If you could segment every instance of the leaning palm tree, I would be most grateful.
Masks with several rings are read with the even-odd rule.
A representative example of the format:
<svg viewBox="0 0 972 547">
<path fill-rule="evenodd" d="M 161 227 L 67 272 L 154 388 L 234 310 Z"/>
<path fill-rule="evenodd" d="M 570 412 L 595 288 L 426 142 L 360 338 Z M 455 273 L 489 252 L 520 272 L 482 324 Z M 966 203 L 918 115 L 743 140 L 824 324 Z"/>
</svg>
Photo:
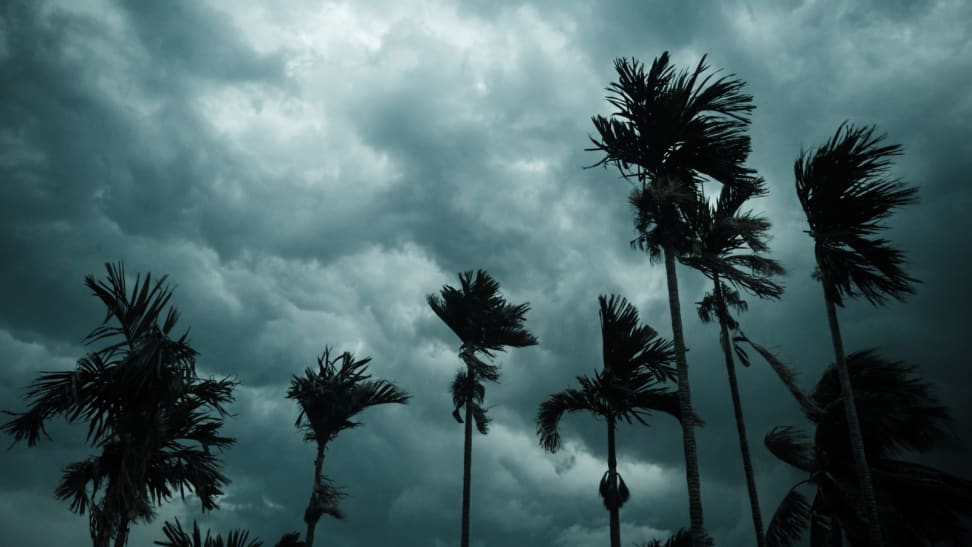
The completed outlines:
<svg viewBox="0 0 972 547">
<path fill-rule="evenodd" d="M 609 511 L 611 547 L 621 547 L 619 510 L 629 498 L 629 490 L 617 470 L 615 439 L 616 424 L 622 419 L 629 423 L 634 419 L 646 426 L 645 416 L 652 411 L 660 411 L 676 417 L 680 417 L 677 393 L 659 386 L 666 381 L 674 380 L 675 372 L 671 364 L 674 355 L 671 342 L 661 339 L 651 327 L 640 324 L 637 310 L 623 298 L 613 295 L 609 298 L 602 295 L 599 299 L 604 368 L 592 377 L 578 376 L 580 389 L 570 388 L 550 396 L 540 405 L 537 417 L 537 432 L 541 446 L 553 453 L 560 447 L 559 423 L 564 414 L 570 412 L 585 411 L 605 420 L 607 425 L 608 469 L 601 478 L 599 489 L 605 508 Z"/>
<path fill-rule="evenodd" d="M 229 533 L 225 539 L 220 533 L 214 536 L 207 529 L 206 536 L 202 535 L 197 523 L 193 522 L 193 529 L 191 533 L 183 529 L 181 524 L 176 517 L 174 525 L 168 522 L 164 523 L 163 532 L 167 538 L 163 541 L 155 541 L 154 544 L 164 547 L 262 547 L 263 543 L 257 539 L 250 539 L 250 533 L 246 530 L 236 530 Z M 274 547 L 305 547 L 304 543 L 299 540 L 299 533 L 293 532 L 284 535 Z"/>
<path fill-rule="evenodd" d="M 763 525 L 733 356 L 733 339 L 729 331 L 737 326 L 727 310 L 730 304 L 741 310 L 745 305 L 735 290 L 726 286 L 726 282 L 760 297 L 779 299 L 784 289 L 771 278 L 785 272 L 777 261 L 766 257 L 769 222 L 764 218 L 740 209 L 749 199 L 766 193 L 763 178 L 752 177 L 744 184 L 723 186 L 716 205 L 712 207 L 700 191 L 691 223 L 697 244 L 691 254 L 679 257 L 683 263 L 698 270 L 713 281 L 713 289 L 699 307 L 700 318 L 706 323 L 717 317 L 720 330 L 720 343 L 724 356 L 746 480 L 757 544 L 761 547 L 765 544 Z M 728 291 L 734 292 L 727 298 Z"/>
<path fill-rule="evenodd" d="M 201 380 L 196 376 L 195 361 L 196 352 L 189 344 L 187 332 L 175 340 L 171 336 L 180 315 L 172 306 L 165 311 L 172 294 L 164 276 L 153 284 L 150 275 L 136 277 L 135 286 L 129 294 L 122 264 L 106 264 L 108 281 L 97 281 L 89 274 L 84 282 L 107 307 L 106 319 L 85 338 L 86 343 L 104 342 L 103 346 L 80 359 L 74 371 L 42 373 L 27 390 L 30 409 L 22 413 L 4 412 L 15 417 L 1 427 L 6 432 L 33 447 L 45 432 L 45 422 L 59 414 L 71 422 L 88 422 L 88 443 L 100 449 L 100 454 L 66 466 L 55 496 L 69 502 L 73 512 L 89 515 L 89 527 L 94 547 L 107 547 L 113 538 L 115 547 L 126 546 L 131 524 L 152 521 L 155 507 L 179 492 L 184 499 L 187 488 L 199 497 L 204 511 L 215 509 L 223 485 L 229 483 L 214 452 L 234 444 L 234 439 L 218 435 L 236 382 L 226 379 Z"/>
<path fill-rule="evenodd" d="M 864 431 L 865 448 L 878 495 L 880 520 L 886 546 L 938 545 L 942 541 L 960 541 L 968 533 L 962 520 L 972 516 L 972 482 L 927 466 L 896 459 L 903 452 L 922 452 L 951 445 L 954 440 L 949 412 L 932 394 L 931 386 L 920 379 L 913 366 L 885 359 L 872 349 L 847 355 L 847 362 L 854 387 L 860 427 Z M 775 456 L 808 475 L 788 492 L 779 505 L 767 529 L 767 542 L 770 547 L 788 547 L 797 543 L 809 527 L 811 544 L 815 546 L 839 547 L 845 538 L 853 545 L 868 545 L 871 522 L 862 505 L 864 494 L 859 480 L 848 434 L 848 421 L 842 405 L 842 384 L 837 366 L 830 365 L 810 396 L 822 413 L 806 416 L 815 426 L 814 438 L 794 427 L 776 427 L 765 438 L 766 445 Z M 812 503 L 799 489 L 812 486 Z"/>
<path fill-rule="evenodd" d="M 487 357 L 493 357 L 495 351 L 504 351 L 506 347 L 525 347 L 537 344 L 537 339 L 522 326 L 530 304 L 511 305 L 499 293 L 500 286 L 485 270 L 479 270 L 474 274 L 470 271 L 459 275 L 460 289 L 444 285 L 439 295 L 427 295 L 427 301 L 433 311 L 460 339 L 459 356 L 465 366 L 460 369 L 451 387 L 454 406 L 453 417 L 465 427 L 461 532 L 461 547 L 469 547 L 470 492 L 472 440 L 472 421 L 481 434 L 487 434 L 489 421 L 484 403 L 485 391 L 484 381 L 498 381 L 499 368 L 480 359 L 476 354 L 480 353 Z M 465 419 L 460 413 L 465 407 Z"/>
<path fill-rule="evenodd" d="M 913 291 L 916 280 L 902 270 L 904 254 L 876 234 L 886 227 L 882 223 L 896 207 L 917 202 L 917 189 L 887 176 L 892 157 L 901 154 L 900 145 L 882 145 L 883 135 L 874 135 L 875 127 L 857 128 L 844 122 L 827 143 L 815 150 L 802 153 L 794 167 L 797 194 L 807 218 L 814 247 L 817 270 L 822 285 L 837 367 L 841 379 L 842 395 L 856 467 L 859 474 L 869 523 L 869 538 L 874 545 L 882 545 L 877 503 L 855 407 L 853 388 L 847 368 L 836 310 L 844 305 L 844 298 L 862 295 L 873 305 L 883 304 L 888 296 L 900 300 Z"/>
<path fill-rule="evenodd" d="M 743 165 L 750 151 L 750 139 L 745 133 L 753 106 L 752 97 L 741 92 L 745 82 L 730 75 L 712 81 L 704 56 L 694 70 L 676 72 L 666 52 L 654 60 L 648 71 L 636 60 L 618 59 L 614 62 L 619 80 L 609 85 L 607 100 L 618 110 L 609 118 L 597 115 L 592 118 L 600 139 L 590 138 L 595 146 L 587 150 L 603 152 L 604 157 L 592 166 L 613 164 L 624 178 L 635 183 L 628 202 L 635 208 L 637 237 L 631 246 L 647 252 L 652 263 L 664 259 L 675 350 L 692 536 L 698 545 L 704 544 L 704 527 L 697 451 L 691 407 L 691 397 L 675 265 L 676 258 L 692 249 L 692 235 L 685 215 L 694 205 L 698 186 L 704 176 L 725 184 L 734 184 L 750 173 Z"/>
<path fill-rule="evenodd" d="M 307 368 L 303 376 L 294 375 L 286 397 L 296 401 L 301 408 L 294 426 L 305 432 L 304 439 L 316 443 L 312 493 L 303 518 L 307 526 L 304 541 L 307 547 L 312 547 L 317 523 L 325 513 L 340 520 L 345 517 L 337 504 L 344 493 L 333 485 L 322 473 L 325 451 L 328 444 L 342 431 L 361 424 L 350 419 L 368 407 L 385 404 L 406 404 L 411 396 L 394 384 L 384 380 L 372 380 L 366 371 L 370 358 L 356 360 L 352 354 L 345 352 L 332 359 L 329 346 L 324 351 L 317 359 L 318 369 Z"/>
</svg>

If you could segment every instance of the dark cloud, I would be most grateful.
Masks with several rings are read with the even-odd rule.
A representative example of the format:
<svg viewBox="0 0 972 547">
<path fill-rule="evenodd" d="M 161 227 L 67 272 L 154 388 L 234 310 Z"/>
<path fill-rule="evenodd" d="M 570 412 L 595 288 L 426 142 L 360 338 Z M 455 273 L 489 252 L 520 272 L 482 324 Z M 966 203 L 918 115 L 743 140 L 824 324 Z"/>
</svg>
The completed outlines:
<svg viewBox="0 0 972 547">
<path fill-rule="evenodd" d="M 745 79 L 755 99 L 752 165 L 768 180 L 772 194 L 753 206 L 774 222 L 773 254 L 788 267 L 783 302 L 757 302 L 742 319 L 746 332 L 784 357 L 809 390 L 833 356 L 819 287 L 810 279 L 812 252 L 793 187 L 792 163 L 801 151 L 825 141 L 843 120 L 878 125 L 906 149 L 894 173 L 921 188 L 922 203 L 895 214 L 889 236 L 908 253 L 911 271 L 924 282 L 908 301 L 877 309 L 854 301 L 839 313 L 848 350 L 879 346 L 887 355 L 917 364 L 955 414 L 957 430 L 969 440 L 972 410 L 965 396 L 970 264 L 967 176 L 972 167 L 965 120 L 970 119 L 969 8 L 960 2 L 843 2 L 615 3 L 605 12 L 582 4 L 477 2 L 419 8 L 404 3 L 130 2 L 6 2 L 0 10 L 0 327 L 2 408 L 21 408 L 21 390 L 40 370 L 67 369 L 85 350 L 80 340 L 104 316 L 81 281 L 106 261 L 125 260 L 129 272 L 169 273 L 204 375 L 233 375 L 242 382 L 227 430 L 240 441 L 224 455 L 231 484 L 218 512 L 202 515 L 192 499 L 163 506 L 156 523 L 133 530 L 132 545 L 159 540 L 162 521 L 177 516 L 223 530 L 245 526 L 270 543 L 285 531 L 302 529 L 314 450 L 292 426 L 298 408 L 284 397 L 290 377 L 311 365 L 326 343 L 373 358 L 373 373 L 397 382 L 414 396 L 406 407 L 371 409 L 328 450 L 326 471 L 349 492 L 346 522 L 323 521 L 318 533 L 333 545 L 444 545 L 456 542 L 463 428 L 452 419 L 448 386 L 459 364 L 455 336 L 428 309 L 425 298 L 465 270 L 487 268 L 513 302 L 531 302 L 527 324 L 542 344 L 499 355 L 504 377 L 486 390 L 495 428 L 474 440 L 473 545 L 601 545 L 608 521 L 595 489 L 606 460 L 604 423 L 580 414 L 564 419 L 564 450 L 546 455 L 536 443 L 534 417 L 540 400 L 600 367 L 597 294 L 623 293 L 664 337 L 670 333 L 664 274 L 627 244 L 633 236 L 626 184 L 611 170 L 581 168 L 599 159 L 589 151 L 590 116 L 609 112 L 603 90 L 614 78 L 612 59 L 632 55 L 646 62 L 666 49 L 685 67 L 708 51 L 710 64 Z M 751 523 L 717 329 L 698 320 L 693 306 L 709 287 L 704 277 L 678 270 L 694 398 L 706 425 L 698 434 L 707 525 L 722 546 L 752 545 Z M 87 524 L 51 496 L 62 466 L 87 454 L 82 429 L 58 423 L 50 428 L 55 441 L 3 451 L 0 514 L 0 544 L 84 545 Z M 667 416 L 656 416 L 649 427 L 625 425 L 619 429 L 619 461 L 633 498 L 621 513 L 625 542 L 660 537 L 688 523 L 679 426 Z M 765 522 L 799 475 L 767 453 L 761 438 L 773 425 L 805 425 L 797 407 L 769 368 L 758 362 L 738 372 Z M 927 455 L 926 460 L 960 474 L 967 450 Z"/>
</svg>

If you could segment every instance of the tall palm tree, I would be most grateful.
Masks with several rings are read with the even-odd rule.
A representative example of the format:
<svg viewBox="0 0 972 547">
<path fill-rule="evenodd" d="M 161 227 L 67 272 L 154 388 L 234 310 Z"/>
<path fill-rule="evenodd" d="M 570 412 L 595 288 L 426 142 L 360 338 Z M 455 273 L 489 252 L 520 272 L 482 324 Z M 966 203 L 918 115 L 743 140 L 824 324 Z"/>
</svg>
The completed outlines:
<svg viewBox="0 0 972 547">
<path fill-rule="evenodd" d="M 610 535 L 611 547 L 621 547 L 619 510 L 629 498 L 629 490 L 617 470 L 615 435 L 616 423 L 623 419 L 629 423 L 634 419 L 646 426 L 645 416 L 652 411 L 660 411 L 680 418 L 677 392 L 656 386 L 668 380 L 674 380 L 675 372 L 671 364 L 674 356 L 671 342 L 661 339 L 651 327 L 640 324 L 637 310 L 622 297 L 613 295 L 609 298 L 602 295 L 599 299 L 603 355 L 603 369 L 595 373 L 594 377 L 577 376 L 581 389 L 570 388 L 550 396 L 540 405 L 537 417 L 537 432 L 541 446 L 553 453 L 560 447 L 559 423 L 564 414 L 570 412 L 585 411 L 604 419 L 607 425 L 608 469 L 601 478 L 599 492 L 610 517 Z"/>
<path fill-rule="evenodd" d="M 248 530 L 237 530 L 230 532 L 225 539 L 220 533 L 213 537 L 207 529 L 206 536 L 202 535 L 197 523 L 193 522 L 193 529 L 191 534 L 182 528 L 181 524 L 176 517 L 174 525 L 168 522 L 164 523 L 163 531 L 167 540 L 152 542 L 156 545 L 164 547 L 262 547 L 263 543 L 257 539 L 250 539 Z M 304 543 L 299 540 L 299 533 L 293 532 L 284 535 L 274 547 L 305 547 Z"/>
<path fill-rule="evenodd" d="M 72 511 L 80 514 L 89 513 L 89 527 L 94 547 L 107 547 L 113 537 L 115 547 L 127 545 L 129 527 L 136 522 L 150 522 L 154 516 L 153 506 L 189 488 L 200 500 L 204 511 L 217 508 L 216 499 L 228 481 L 213 450 L 222 450 L 236 441 L 218 434 L 236 383 L 227 379 L 200 380 L 196 375 L 195 362 L 196 351 L 189 344 L 187 332 L 175 340 L 171 336 L 180 315 L 172 306 L 165 310 L 172 294 L 164 276 L 153 284 L 150 275 L 138 276 L 129 295 L 123 265 L 106 264 L 108 281 L 97 281 L 89 274 L 84 282 L 107 307 L 106 319 L 85 338 L 87 345 L 102 341 L 106 345 L 80 358 L 74 371 L 44 372 L 27 389 L 30 408 L 24 413 L 4 412 L 15 417 L 1 427 L 17 441 L 25 440 L 32 447 L 46 431 L 45 422 L 59 414 L 71 422 L 88 422 L 88 443 L 102 451 L 99 455 L 66 466 L 56 497 L 69 501 Z"/>
<path fill-rule="evenodd" d="M 902 154 L 900 145 L 882 145 L 885 135 L 875 135 L 875 126 L 858 128 L 844 122 L 828 142 L 815 150 L 802 153 L 794 165 L 797 194 L 808 221 L 825 302 L 838 371 L 841 379 L 842 395 L 856 467 L 859 475 L 869 522 L 869 536 L 873 545 L 882 545 L 882 539 L 876 499 L 855 407 L 853 389 L 846 363 L 836 309 L 844 306 L 844 298 L 862 295 L 873 305 L 883 304 L 888 296 L 900 300 L 913 291 L 917 279 L 906 274 L 902 268 L 905 256 L 877 234 L 886 227 L 882 223 L 896 207 L 917 202 L 917 189 L 888 176 L 892 157 Z"/>
<path fill-rule="evenodd" d="M 954 439 L 949 411 L 932 396 L 931 386 L 920 379 L 911 365 L 885 359 L 872 349 L 848 354 L 847 361 L 855 390 L 856 403 L 869 463 L 878 495 L 880 520 L 887 546 L 935 545 L 942 541 L 961 540 L 967 532 L 962 521 L 972 515 L 972 482 L 926 466 L 896 459 L 903 451 L 921 452 L 950 445 Z M 765 437 L 766 446 L 781 460 L 808 474 L 808 478 L 799 482 L 783 498 L 768 527 L 767 538 L 770 547 L 787 547 L 796 543 L 809 527 L 812 546 L 840 547 L 845 536 L 851 545 L 869 545 L 869 517 L 861 506 L 863 496 L 848 434 L 848 421 L 841 402 L 842 388 L 837 367 L 830 365 L 810 395 L 822 413 L 807 416 L 816 428 L 812 438 L 794 427 L 776 427 Z M 798 488 L 807 485 L 813 487 L 813 502 L 809 501 Z"/>
<path fill-rule="evenodd" d="M 335 487 L 322 473 L 325 451 L 328 445 L 341 431 L 361 425 L 350 419 L 368 407 L 385 404 L 406 404 L 410 398 L 409 394 L 394 384 L 384 380 L 372 380 L 370 375 L 366 373 L 370 358 L 356 360 L 351 353 L 345 352 L 332 359 L 330 348 L 325 346 L 324 352 L 317 359 L 318 369 L 307 368 L 303 376 L 294 375 L 286 397 L 296 401 L 301 408 L 294 426 L 305 432 L 304 439 L 316 443 L 312 493 L 304 515 L 306 526 L 305 547 L 313 547 L 316 526 L 324 513 L 341 520 L 344 516 L 337 503 L 344 493 Z"/>
<path fill-rule="evenodd" d="M 750 151 L 750 139 L 745 133 L 753 106 L 752 97 L 741 92 L 745 82 L 730 75 L 713 80 L 703 57 L 695 69 L 679 72 L 671 65 L 668 53 L 664 52 L 647 70 L 636 60 L 618 59 L 614 62 L 619 81 L 609 84 L 607 100 L 618 110 L 609 118 L 598 115 L 591 118 L 600 136 L 588 150 L 603 152 L 603 158 L 593 165 L 614 165 L 624 178 L 635 183 L 628 202 L 635 208 L 637 237 L 631 245 L 648 253 L 651 263 L 664 259 L 675 348 L 691 527 L 694 540 L 699 546 L 704 544 L 704 523 L 689 379 L 675 265 L 676 258 L 692 249 L 692 236 L 685 214 L 694 207 L 697 187 L 705 177 L 727 184 L 734 184 L 751 173 L 743 165 Z"/>
<path fill-rule="evenodd" d="M 478 358 L 477 352 L 491 359 L 496 351 L 505 351 L 505 347 L 525 347 L 538 344 L 537 339 L 522 326 L 530 304 L 511 305 L 499 293 L 500 286 L 485 270 L 477 270 L 475 275 L 470 271 L 459 274 L 460 288 L 444 285 L 439 295 L 427 295 L 428 303 L 434 312 L 460 339 L 459 356 L 465 366 L 459 370 L 451 386 L 454 405 L 453 416 L 465 428 L 461 530 L 461 547 L 469 547 L 470 491 L 472 440 L 472 424 L 474 420 L 480 434 L 487 435 L 489 420 L 484 404 L 485 390 L 484 381 L 497 381 L 500 374 L 499 368 Z M 460 413 L 465 407 L 465 419 Z"/>
<path fill-rule="evenodd" d="M 762 178 L 752 177 L 744 184 L 723 186 L 715 206 L 710 205 L 703 194 L 698 193 L 696 210 L 691 221 L 697 244 L 691 254 L 679 257 L 683 263 L 698 270 L 713 281 L 713 290 L 703 301 L 699 308 L 699 316 L 705 323 L 717 317 L 720 330 L 720 343 L 724 356 L 750 502 L 755 534 L 758 547 L 764 546 L 764 531 L 733 356 L 733 340 L 729 331 L 737 325 L 728 312 L 728 305 L 733 303 L 738 309 L 745 305 L 735 291 L 729 301 L 725 294 L 731 290 L 724 281 L 760 297 L 779 299 L 784 289 L 771 278 L 785 272 L 777 261 L 765 256 L 770 223 L 764 218 L 740 209 L 750 198 L 766 194 L 765 183 Z"/>
</svg>

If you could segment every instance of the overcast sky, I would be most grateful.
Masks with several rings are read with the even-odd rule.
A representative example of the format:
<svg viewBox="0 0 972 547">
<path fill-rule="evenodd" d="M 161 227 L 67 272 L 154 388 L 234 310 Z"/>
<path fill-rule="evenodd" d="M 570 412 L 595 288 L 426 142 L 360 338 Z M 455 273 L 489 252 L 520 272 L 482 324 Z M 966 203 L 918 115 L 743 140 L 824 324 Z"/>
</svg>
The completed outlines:
<svg viewBox="0 0 972 547">
<path fill-rule="evenodd" d="M 85 273 L 104 277 L 103 262 L 124 260 L 129 273 L 169 274 L 204 375 L 236 376 L 241 383 L 226 429 L 239 443 L 225 454 L 225 471 L 232 480 L 219 511 L 201 516 L 195 499 L 161 507 L 156 522 L 134 528 L 130 545 L 149 545 L 172 516 L 223 531 L 245 526 L 271 545 L 285 531 L 302 530 L 315 452 L 293 425 L 298 406 L 284 397 L 290 376 L 313 364 L 325 344 L 373 358 L 372 373 L 394 381 L 414 395 L 410 405 L 369 409 L 360 416 L 365 426 L 342 433 L 329 447 L 324 471 L 349 492 L 346 521 L 321 520 L 317 538 L 329 546 L 444 546 L 458 543 L 463 429 L 452 419 L 448 387 L 459 364 L 457 338 L 430 311 L 424 298 L 465 270 L 487 268 L 513 303 L 530 302 L 526 323 L 541 345 L 500 355 L 502 383 L 486 387 L 494 423 L 489 436 L 474 436 L 471 532 L 474 546 L 588 547 L 607 543 L 608 516 L 596 493 L 606 464 L 605 426 L 586 415 L 568 415 L 563 424 L 564 447 L 557 455 L 542 452 L 535 434 L 535 412 L 541 400 L 601 366 L 597 295 L 615 292 L 634 302 L 647 323 L 671 337 L 663 270 L 627 245 L 633 234 L 626 184 L 611 170 L 581 168 L 600 159 L 587 148 L 593 113 L 609 114 L 604 89 L 615 77 L 612 60 L 622 55 L 649 61 L 668 49 L 679 66 L 693 65 L 706 52 L 712 65 L 745 80 L 754 99 L 751 166 L 767 179 L 772 194 L 752 205 L 774 223 L 773 255 L 789 269 L 782 302 L 754 302 L 742 320 L 748 334 L 783 355 L 810 388 L 833 357 L 820 288 L 811 279 L 811 245 L 794 189 L 792 165 L 799 152 L 829 138 L 842 120 L 877 125 L 905 149 L 893 173 L 920 187 L 921 204 L 896 213 L 889 236 L 907 252 L 911 273 L 925 282 L 908 302 L 877 309 L 856 301 L 840 312 L 847 350 L 879 346 L 890 356 L 915 363 L 953 411 L 961 436 L 972 440 L 969 382 L 972 222 L 968 178 L 972 168 L 972 2 L 952 1 L 784 1 L 470 2 L 380 0 L 364 2 L 13 0 L 0 9 L 0 407 L 20 410 L 22 389 L 42 370 L 70 369 L 85 350 L 80 341 L 103 317 L 103 310 L 82 283 Z M 714 326 L 700 324 L 692 305 L 706 290 L 704 277 L 679 267 L 693 400 L 707 424 L 698 434 L 706 525 L 721 547 L 752 546 L 753 534 L 727 384 Z M 87 522 L 52 497 L 62 466 L 94 451 L 83 445 L 84 428 L 54 423 L 52 441 L 0 451 L 0 545 L 89 545 Z M 660 538 L 689 523 L 679 427 L 665 415 L 648 427 L 620 427 L 619 466 L 633 496 L 621 512 L 623 543 Z M 765 522 L 800 474 L 771 457 L 761 439 L 773 425 L 804 425 L 796 404 L 763 362 L 739 372 Z M 963 475 L 962 452 L 932 455 L 926 460 Z"/>
</svg>

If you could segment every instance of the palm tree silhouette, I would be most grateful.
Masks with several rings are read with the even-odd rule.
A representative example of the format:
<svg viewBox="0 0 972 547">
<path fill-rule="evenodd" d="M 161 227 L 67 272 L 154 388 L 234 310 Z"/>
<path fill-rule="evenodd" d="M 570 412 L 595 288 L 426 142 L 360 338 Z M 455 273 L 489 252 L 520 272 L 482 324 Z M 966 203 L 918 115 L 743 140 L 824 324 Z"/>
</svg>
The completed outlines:
<svg viewBox="0 0 972 547">
<path fill-rule="evenodd" d="M 879 513 L 886 543 L 891 546 L 937 545 L 942 541 L 958 541 L 967 533 L 962 520 L 972 514 L 972 482 L 923 465 L 899 460 L 894 457 L 905 451 L 921 452 L 951 444 L 954 439 L 948 410 L 931 394 L 931 386 L 920 379 L 912 366 L 883 358 L 874 349 L 848 354 L 847 362 L 854 387 L 860 427 L 864 434 L 866 452 L 880 503 Z M 768 527 L 767 538 L 770 547 L 785 547 L 796 544 L 809 526 L 812 545 L 835 547 L 841 545 L 845 535 L 851 545 L 869 545 L 870 518 L 862 504 L 863 494 L 848 432 L 848 421 L 841 402 L 843 387 L 837 367 L 830 364 L 810 396 L 822 412 L 808 417 L 815 427 L 813 440 L 794 427 L 776 427 L 766 435 L 765 444 L 775 456 L 809 475 L 790 490 L 780 503 Z M 815 488 L 812 503 L 797 489 L 806 484 Z"/>
<path fill-rule="evenodd" d="M 683 263 L 700 271 L 713 281 L 713 290 L 703 300 L 698 309 L 700 317 L 706 323 L 717 317 L 720 330 L 720 344 L 723 350 L 755 531 L 758 547 L 764 546 L 764 532 L 733 357 L 733 340 L 729 332 L 737 326 L 728 312 L 728 305 L 732 304 L 741 312 L 746 303 L 740 299 L 736 290 L 728 300 L 726 294 L 731 290 L 723 281 L 763 298 L 779 298 L 784 290 L 770 278 L 785 272 L 778 262 L 763 255 L 768 250 L 767 241 L 770 224 L 765 218 L 739 210 L 751 197 L 766 195 L 765 183 L 762 178 L 752 177 L 744 184 L 722 187 L 716 206 L 710 205 L 703 194 L 699 193 L 695 213 L 690 220 L 698 244 L 691 254 L 679 257 Z M 748 366 L 748 359 L 742 362 Z"/>
<path fill-rule="evenodd" d="M 257 539 L 250 539 L 248 530 L 238 530 L 230 532 L 225 539 L 219 533 L 214 537 L 208 529 L 205 536 L 202 535 L 197 523 L 193 522 L 193 529 L 191 534 L 183 529 L 177 517 L 174 525 L 168 522 L 164 523 L 163 531 L 167 540 L 152 542 L 156 545 L 164 547 L 262 547 L 263 543 Z M 299 540 L 299 533 L 293 532 L 284 535 L 274 547 L 305 547 L 304 543 Z"/>
<path fill-rule="evenodd" d="M 321 356 L 317 358 L 318 369 L 307 368 L 303 376 L 294 375 L 286 397 L 297 401 L 301 409 L 294 426 L 304 431 L 304 440 L 316 443 L 312 494 L 303 518 L 307 526 L 305 537 L 306 547 L 312 547 L 317 523 L 324 513 L 340 520 L 345 517 L 337 504 L 344 493 L 333 485 L 322 473 L 324 454 L 328 444 L 342 431 L 361 424 L 350 419 L 368 407 L 384 404 L 406 404 L 411 396 L 394 384 L 384 380 L 373 380 L 366 372 L 370 358 L 356 360 L 352 354 L 345 352 L 331 359 L 329 346 L 325 348 Z"/>
<path fill-rule="evenodd" d="M 608 298 L 602 295 L 599 299 L 603 355 L 603 369 L 595 373 L 594 377 L 577 376 L 581 389 L 570 388 L 550 396 L 540 405 L 537 417 L 537 433 L 542 447 L 554 453 L 560 446 L 559 423 L 564 414 L 569 412 L 586 411 L 604 419 L 607 424 L 608 454 L 608 469 L 601 478 L 599 492 L 610 517 L 610 535 L 611 547 L 621 547 L 619 510 L 629 498 L 629 490 L 617 470 L 615 442 L 615 430 L 617 422 L 622 419 L 629 423 L 634 419 L 646 426 L 645 416 L 654 410 L 680 417 L 677 393 L 657 386 L 661 383 L 675 378 L 675 371 L 671 365 L 674 355 L 671 342 L 659 338 L 654 330 L 646 325 L 640 325 L 637 310 L 623 298 L 615 295 Z"/>
<path fill-rule="evenodd" d="M 815 150 L 802 153 L 794 166 L 797 194 L 807 218 L 814 247 L 817 270 L 822 286 L 838 371 L 841 379 L 842 396 L 849 426 L 849 434 L 869 521 L 869 538 L 874 545 L 882 545 L 878 507 L 856 412 L 852 385 L 846 364 L 836 308 L 844 305 L 844 298 L 862 295 L 873 305 L 883 304 L 888 296 L 902 300 L 906 294 L 914 292 L 913 286 L 917 280 L 903 272 L 904 254 L 891 246 L 890 242 L 876 236 L 884 227 L 882 223 L 896 207 L 917 202 L 917 189 L 887 176 L 892 157 L 901 154 L 900 145 L 881 145 L 885 135 L 875 136 L 875 127 L 857 128 L 844 122 L 828 142 Z"/>
<path fill-rule="evenodd" d="M 735 184 L 751 173 L 743 165 L 750 151 L 750 139 L 745 133 L 753 106 L 751 97 L 741 92 L 744 82 L 730 75 L 712 81 L 704 56 L 695 69 L 676 73 L 665 51 L 647 70 L 636 60 L 618 59 L 614 62 L 619 81 L 609 84 L 607 100 L 618 110 L 609 119 L 596 114 L 592 119 L 601 140 L 591 138 L 594 147 L 587 150 L 603 152 L 604 157 L 592 166 L 613 164 L 625 179 L 637 181 L 628 201 L 635 208 L 637 237 L 631 246 L 647 252 L 652 263 L 664 258 L 676 360 L 692 535 L 698 545 L 704 543 L 704 521 L 689 380 L 675 266 L 676 257 L 691 251 L 693 240 L 685 215 L 694 207 L 697 188 L 704 176 L 725 184 Z"/>
<path fill-rule="evenodd" d="M 640 545 L 640 547 L 693 547 L 694 543 L 690 531 L 684 529 L 680 529 L 663 543 L 660 540 L 654 539 Z M 704 546 L 709 547 L 713 545 L 712 539 L 706 534 Z"/>
<path fill-rule="evenodd" d="M 1 427 L 17 441 L 25 440 L 32 447 L 46 431 L 45 422 L 59 414 L 71 422 L 88 422 L 88 443 L 101 449 L 101 454 L 67 465 L 56 491 L 56 498 L 69 501 L 72 512 L 89 514 L 90 531 L 94 547 L 107 547 L 113 537 L 116 547 L 127 545 L 129 527 L 136 522 L 150 522 L 154 516 L 153 507 L 190 488 L 200 500 L 204 511 L 215 509 L 221 487 L 229 482 L 221 470 L 221 461 L 212 452 L 232 445 L 236 441 L 218 434 L 236 383 L 227 379 L 200 380 L 195 373 L 195 350 L 190 346 L 187 332 L 177 339 L 170 338 L 180 315 L 172 306 L 166 309 L 172 294 L 164 276 L 153 284 L 150 275 L 138 276 L 129 295 L 123 265 L 106 264 L 107 281 L 97 281 L 89 274 L 84 282 L 107 307 L 105 321 L 85 338 L 86 345 L 104 341 L 107 345 L 79 359 L 75 371 L 44 372 L 28 387 L 29 410 L 22 413 L 4 412 L 15 417 Z"/>
<path fill-rule="evenodd" d="M 472 426 L 473 420 L 481 434 L 487 435 L 489 420 L 484 406 L 485 388 L 483 381 L 497 381 L 500 374 L 499 368 L 478 358 L 476 354 L 481 353 L 490 359 L 495 351 L 504 351 L 506 347 L 524 347 L 538 344 L 537 339 L 524 328 L 525 313 L 529 310 L 529 304 L 511 305 L 499 293 L 500 286 L 485 270 L 477 270 L 475 275 L 470 271 L 459 274 L 460 289 L 445 285 L 439 295 L 427 295 L 428 303 L 434 312 L 460 339 L 459 357 L 466 366 L 459 370 L 451 386 L 454 405 L 453 416 L 465 428 L 461 533 L 461 547 L 469 547 L 470 489 L 472 441 Z M 465 406 L 465 418 L 459 413 Z"/>
</svg>

